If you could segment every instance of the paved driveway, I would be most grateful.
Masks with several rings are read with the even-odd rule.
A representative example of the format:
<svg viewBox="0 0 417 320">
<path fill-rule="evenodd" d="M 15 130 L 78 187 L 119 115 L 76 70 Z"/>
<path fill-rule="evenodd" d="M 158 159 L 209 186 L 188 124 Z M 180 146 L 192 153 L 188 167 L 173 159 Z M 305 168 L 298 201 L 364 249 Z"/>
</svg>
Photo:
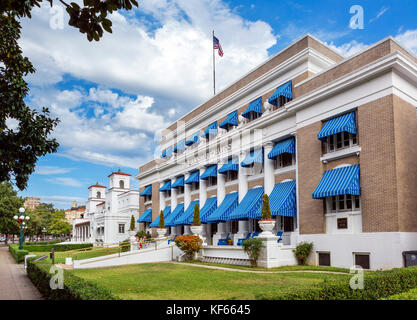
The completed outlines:
<svg viewBox="0 0 417 320">
<path fill-rule="evenodd" d="M 8 247 L 2 246 L 0 248 L 0 300 L 41 300 L 42 296 L 27 276 L 23 264 L 17 264 L 9 252 Z"/>
</svg>

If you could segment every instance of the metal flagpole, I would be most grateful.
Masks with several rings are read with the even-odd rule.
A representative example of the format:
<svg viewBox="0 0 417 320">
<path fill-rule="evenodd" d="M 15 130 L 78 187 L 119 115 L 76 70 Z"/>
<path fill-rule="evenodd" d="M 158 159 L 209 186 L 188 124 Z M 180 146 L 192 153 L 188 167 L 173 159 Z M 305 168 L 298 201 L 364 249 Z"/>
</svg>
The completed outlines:
<svg viewBox="0 0 417 320">
<path fill-rule="evenodd" d="M 212 42 L 213 52 L 213 84 L 214 96 L 215 94 L 215 57 L 214 40 L 214 29 L 213 32 Z"/>
</svg>

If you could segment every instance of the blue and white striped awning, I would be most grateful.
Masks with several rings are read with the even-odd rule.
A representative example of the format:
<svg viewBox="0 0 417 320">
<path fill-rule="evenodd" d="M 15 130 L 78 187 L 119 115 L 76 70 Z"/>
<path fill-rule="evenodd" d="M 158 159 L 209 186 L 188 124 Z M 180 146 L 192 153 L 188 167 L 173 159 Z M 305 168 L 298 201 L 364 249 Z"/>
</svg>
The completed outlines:
<svg viewBox="0 0 417 320">
<path fill-rule="evenodd" d="M 152 209 L 148 209 L 146 210 L 145 210 L 143 214 L 141 216 L 137 221 L 139 223 L 148 222 L 152 222 Z"/>
<path fill-rule="evenodd" d="M 259 97 L 251 102 L 246 110 L 242 114 L 243 117 L 248 118 L 250 117 L 250 113 L 253 112 L 260 114 L 262 114 L 262 97 Z"/>
<path fill-rule="evenodd" d="M 167 191 L 171 190 L 171 181 L 169 180 L 170 181 L 166 181 L 164 185 L 158 190 L 160 191 Z"/>
<path fill-rule="evenodd" d="M 147 185 L 149 186 L 146 186 L 144 190 L 140 193 L 140 196 L 152 195 L 152 185 Z"/>
<path fill-rule="evenodd" d="M 237 110 L 236 110 L 232 112 L 231 112 L 224 121 L 220 123 L 219 127 L 224 129 L 228 130 L 230 126 L 237 126 L 238 124 L 238 119 Z"/>
<path fill-rule="evenodd" d="M 260 219 L 261 215 L 262 197 L 264 193 L 264 187 L 258 187 L 253 189 L 248 190 L 245 196 L 234 211 L 229 215 L 229 220 L 239 220 L 256 219 Z"/>
<path fill-rule="evenodd" d="M 198 143 L 200 138 L 200 131 L 198 131 L 193 134 L 192 134 L 190 138 L 185 142 L 186 146 L 190 146 L 195 143 Z"/>
<path fill-rule="evenodd" d="M 290 81 L 286 83 L 277 88 L 275 91 L 268 100 L 269 103 L 273 105 L 277 106 L 279 97 L 281 96 L 285 97 L 289 99 L 292 99 L 292 81 Z"/>
<path fill-rule="evenodd" d="M 209 135 L 216 135 L 217 133 L 217 121 L 215 121 L 207 127 L 205 131 L 200 135 L 203 137 L 208 138 Z"/>
<path fill-rule="evenodd" d="M 206 219 L 207 223 L 221 222 L 228 221 L 229 221 L 229 216 L 231 212 L 233 212 L 238 205 L 238 193 L 236 192 L 232 192 L 234 193 L 227 194 L 223 201 L 222 202 L 217 208 L 217 209 L 212 212 Z"/>
<path fill-rule="evenodd" d="M 177 145 L 174 146 L 174 153 L 178 153 L 176 152 L 185 150 L 185 139 L 180 140 L 177 144 Z"/>
<path fill-rule="evenodd" d="M 171 157 L 173 152 L 173 150 L 172 146 L 169 146 L 166 150 L 166 157 Z"/>
<path fill-rule="evenodd" d="M 176 207 L 167 218 L 168 219 L 165 219 L 165 227 L 169 227 L 174 226 L 174 223 L 176 219 L 184 213 L 184 203 L 180 203 L 182 204 L 178 204 Z M 165 218 L 165 216 L 163 217 Z"/>
<path fill-rule="evenodd" d="M 208 167 L 200 177 L 200 179 L 205 180 L 206 180 L 210 177 L 217 177 L 217 165 L 212 165 Z"/>
<path fill-rule="evenodd" d="M 185 184 L 190 184 L 194 182 L 199 182 L 199 170 L 192 172 L 189 176 L 185 181 Z"/>
<path fill-rule="evenodd" d="M 163 210 L 164 220 L 170 215 L 171 211 L 171 206 L 168 206 Z M 158 228 L 159 226 L 159 218 L 160 220 L 159 214 L 158 216 L 150 225 L 150 227 L 154 228 Z"/>
<path fill-rule="evenodd" d="M 174 226 L 190 225 L 192 223 L 194 212 L 195 205 L 199 205 L 199 200 L 196 200 L 191 202 L 182 215 L 178 216 L 173 223 Z"/>
<path fill-rule="evenodd" d="M 217 198 L 215 195 L 214 197 L 208 198 L 205 203 L 203 207 L 200 211 L 200 221 L 203 223 L 207 223 L 207 219 L 217 208 Z"/>
<path fill-rule="evenodd" d="M 278 142 L 268 154 L 268 158 L 271 159 L 275 158 L 284 153 L 296 154 L 295 141 L 293 137 L 282 141 Z"/>
<path fill-rule="evenodd" d="M 237 158 L 232 158 L 234 159 L 231 159 L 218 170 L 218 172 L 223 174 L 228 172 L 229 171 L 234 171 L 238 172 L 239 168 L 239 162 Z"/>
<path fill-rule="evenodd" d="M 327 138 L 328 136 L 336 134 L 342 132 L 348 132 L 356 135 L 357 131 L 355 117 L 355 112 L 350 112 L 350 113 L 331 119 L 325 122 L 323 127 L 318 134 L 318 139 L 323 140 Z"/>
<path fill-rule="evenodd" d="M 296 216 L 297 207 L 296 204 L 296 180 L 291 180 L 293 181 L 289 181 L 276 184 L 275 185 L 269 197 L 270 205 L 272 216 L 283 216 L 292 217 Z"/>
<path fill-rule="evenodd" d="M 326 171 L 320 181 L 318 185 L 314 191 L 312 195 L 313 198 L 318 199 L 333 196 L 349 194 L 352 195 L 360 195 L 360 184 L 359 180 L 360 174 L 360 165 L 353 165 Z"/>
<path fill-rule="evenodd" d="M 179 176 L 181 177 L 178 177 L 176 181 L 172 184 L 171 188 L 176 188 L 184 186 L 184 176 Z"/>
<path fill-rule="evenodd" d="M 263 148 L 259 148 L 261 149 L 257 149 L 250 152 L 241 163 L 241 166 L 244 167 L 249 167 L 255 163 L 259 163 L 262 164 L 264 163 L 263 150 L 264 152 Z"/>
</svg>

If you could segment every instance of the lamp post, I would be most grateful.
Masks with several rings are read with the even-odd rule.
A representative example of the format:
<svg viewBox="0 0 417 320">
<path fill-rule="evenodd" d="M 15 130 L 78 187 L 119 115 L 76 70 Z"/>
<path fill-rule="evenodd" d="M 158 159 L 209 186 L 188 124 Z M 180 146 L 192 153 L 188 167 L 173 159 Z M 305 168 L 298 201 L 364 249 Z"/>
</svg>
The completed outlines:
<svg viewBox="0 0 417 320">
<path fill-rule="evenodd" d="M 19 224 L 20 233 L 19 238 L 19 250 L 22 250 L 23 248 L 24 236 L 24 230 L 26 227 L 27 229 L 25 220 L 27 221 L 31 218 L 25 212 L 25 208 L 21 207 L 20 209 L 19 207 L 19 216 L 15 214 L 14 219 L 17 220 L 18 220 Z"/>
<path fill-rule="evenodd" d="M 45 226 L 42 230 L 43 241 L 45 241 L 45 234 L 47 230 L 46 231 Z"/>
</svg>

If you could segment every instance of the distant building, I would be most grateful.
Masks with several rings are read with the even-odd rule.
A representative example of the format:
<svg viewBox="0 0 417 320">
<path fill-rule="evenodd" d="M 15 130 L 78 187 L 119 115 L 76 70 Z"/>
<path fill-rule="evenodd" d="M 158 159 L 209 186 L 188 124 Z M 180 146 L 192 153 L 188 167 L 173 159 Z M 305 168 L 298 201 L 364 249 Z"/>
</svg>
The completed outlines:
<svg viewBox="0 0 417 320">
<path fill-rule="evenodd" d="M 69 209 L 65 210 L 65 217 L 68 223 L 72 225 L 74 219 L 79 219 L 84 217 L 85 209 L 86 211 L 86 206 L 77 206 L 77 202 L 73 200 L 71 209 Z"/>
<path fill-rule="evenodd" d="M 37 197 L 27 197 L 25 200 L 24 204 L 24 208 L 33 210 L 34 209 L 41 204 L 41 199 Z"/>
</svg>

